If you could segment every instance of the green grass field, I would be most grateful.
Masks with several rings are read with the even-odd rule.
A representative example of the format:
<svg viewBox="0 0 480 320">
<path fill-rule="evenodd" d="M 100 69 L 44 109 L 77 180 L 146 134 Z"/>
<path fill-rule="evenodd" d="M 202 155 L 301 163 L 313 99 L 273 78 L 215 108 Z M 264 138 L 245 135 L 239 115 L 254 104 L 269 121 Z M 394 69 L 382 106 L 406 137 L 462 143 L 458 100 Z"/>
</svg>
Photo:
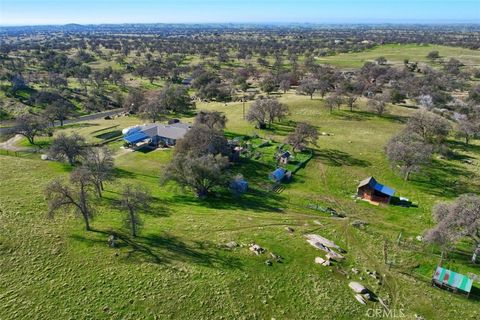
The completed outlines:
<svg viewBox="0 0 480 320">
<path fill-rule="evenodd" d="M 120 142 L 110 145 L 116 152 L 117 180 L 107 184 L 104 200 L 95 200 L 97 211 L 93 224 L 95 232 L 86 232 L 80 220 L 69 214 L 60 214 L 53 220 L 47 218 L 43 188 L 52 179 L 66 176 L 72 168 L 63 164 L 22 157 L 0 156 L 2 175 L 0 182 L 0 314 L 2 319 L 104 319 L 365 319 L 369 308 L 382 308 L 378 302 L 363 307 L 354 298 L 347 284 L 352 279 L 359 280 L 388 302 L 390 308 L 410 319 L 417 313 L 429 319 L 472 319 L 478 317 L 478 301 L 432 288 L 428 281 L 439 258 L 438 253 L 409 238 L 420 234 L 431 225 L 431 207 L 437 201 L 451 199 L 465 192 L 480 192 L 480 145 L 478 141 L 468 148 L 453 140 L 449 144 L 460 155 L 474 159 L 475 166 L 456 160 L 436 160 L 422 173 L 405 182 L 390 169 L 382 149 L 390 136 L 401 129 L 412 109 L 394 106 L 389 115 L 379 117 L 361 109 L 354 112 L 342 110 L 329 113 L 320 99 L 312 99 L 290 93 L 281 98 L 290 108 L 289 121 L 274 125 L 272 130 L 255 130 L 252 125 L 242 120 L 242 104 L 200 103 L 196 108 L 224 111 L 229 119 L 226 131 L 236 135 L 254 135 L 280 142 L 293 130 L 294 121 L 309 121 L 320 130 L 334 135 L 319 137 L 314 158 L 295 177 L 282 193 L 268 193 L 262 187 L 271 168 L 260 161 L 247 161 L 232 168 L 250 181 L 251 192 L 239 198 L 224 192 L 206 201 L 199 201 L 189 192 L 172 183 L 160 186 L 159 177 L 171 156 L 171 150 L 158 150 L 146 153 L 120 151 Z M 139 238 L 131 239 L 123 224 L 123 215 L 111 206 L 125 183 L 143 184 L 154 194 L 153 211 L 143 214 L 144 226 Z M 398 194 L 419 203 L 419 208 L 377 207 L 351 199 L 359 180 L 370 175 L 396 189 Z M 314 264 L 314 258 L 324 254 L 309 245 L 302 236 L 307 233 L 317 233 L 335 241 L 347 250 L 345 261 L 328 268 Z M 142 121 L 132 117 L 123 117 L 113 120 L 99 120 L 64 128 L 65 132 L 79 132 L 91 142 L 101 142 L 102 135 Z M 478 272 L 478 268 L 468 264 L 469 252 L 454 252 L 445 265 L 460 272 Z M 348 215 L 344 220 L 305 208 L 309 204 L 329 206 Z M 352 267 L 377 271 L 383 276 L 381 285 L 364 273 L 356 275 L 351 272 Z M 107 237 L 110 232 L 118 233 L 123 239 L 117 249 L 107 247 Z M 254 242 L 269 250 L 266 254 L 256 256 L 249 251 L 247 245 Z M 283 262 L 265 266 L 269 251 L 285 257 Z M 365 230 L 353 228 L 350 223 L 358 218 L 370 224 Z M 394 261 L 391 269 L 384 263 L 382 254 L 385 242 L 388 246 L 388 261 Z M 229 240 L 244 245 L 231 250 L 223 247 Z M 406 244 L 397 247 L 396 240 L 401 232 Z M 286 225 L 295 229 L 292 235 L 285 230 Z"/>
<path fill-rule="evenodd" d="M 400 45 L 396 44 L 378 46 L 372 49 L 356 53 L 350 53 L 338 54 L 333 56 L 323 57 L 318 57 L 316 60 L 320 63 L 331 64 L 343 68 L 359 68 L 366 62 L 372 61 L 381 56 L 385 57 L 390 64 L 400 65 L 404 63 L 404 59 L 407 59 L 411 62 L 430 62 L 427 58 L 428 53 L 432 51 L 438 51 L 442 59 L 446 61 L 451 58 L 455 58 L 461 61 L 467 66 L 479 67 L 480 63 L 480 54 L 478 50 L 473 50 L 462 48 L 437 45 L 428 45 L 404 44 Z"/>
</svg>

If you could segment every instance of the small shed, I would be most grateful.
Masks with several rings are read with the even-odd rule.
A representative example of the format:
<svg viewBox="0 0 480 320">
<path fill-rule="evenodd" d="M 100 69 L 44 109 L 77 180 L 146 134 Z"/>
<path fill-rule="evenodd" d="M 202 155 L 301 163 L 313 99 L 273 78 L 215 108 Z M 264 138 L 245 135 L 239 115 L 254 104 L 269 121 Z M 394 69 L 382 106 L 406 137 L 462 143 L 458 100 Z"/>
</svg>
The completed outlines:
<svg viewBox="0 0 480 320">
<path fill-rule="evenodd" d="M 286 174 L 287 171 L 283 168 L 278 168 L 269 175 L 270 179 L 276 182 L 281 182 L 284 178 Z"/>
<path fill-rule="evenodd" d="M 357 196 L 362 199 L 367 200 L 374 203 L 389 203 L 391 199 L 395 192 L 395 190 L 389 187 L 382 184 L 378 183 L 374 177 L 370 177 L 365 179 L 360 182 L 357 188 Z"/>
<path fill-rule="evenodd" d="M 290 152 L 288 151 L 286 151 L 282 153 L 281 154 L 279 158 L 279 163 L 284 165 L 288 164 L 289 160 L 291 156 Z"/>
<path fill-rule="evenodd" d="M 469 296 L 473 284 L 473 280 L 464 275 L 455 272 L 441 267 L 437 266 L 436 270 L 432 278 L 432 286 L 446 289 L 456 293 L 461 293 Z"/>
<path fill-rule="evenodd" d="M 248 183 L 244 178 L 242 175 L 237 175 L 230 183 L 230 190 L 235 193 L 238 194 L 242 194 L 246 192 L 248 188 Z"/>
</svg>

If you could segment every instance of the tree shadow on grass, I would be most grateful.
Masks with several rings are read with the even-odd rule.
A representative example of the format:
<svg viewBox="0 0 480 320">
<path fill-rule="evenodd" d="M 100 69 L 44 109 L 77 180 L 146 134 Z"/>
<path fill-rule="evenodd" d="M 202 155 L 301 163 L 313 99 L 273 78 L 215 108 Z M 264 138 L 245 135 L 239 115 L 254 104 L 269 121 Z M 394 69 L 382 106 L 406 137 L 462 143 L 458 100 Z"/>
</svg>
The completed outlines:
<svg viewBox="0 0 480 320">
<path fill-rule="evenodd" d="M 480 145 L 471 144 L 467 145 L 463 142 L 455 140 L 450 140 L 446 142 L 446 144 L 447 146 L 452 149 L 457 149 L 466 152 L 480 153 Z"/>
<path fill-rule="evenodd" d="M 159 176 L 149 175 L 136 172 L 129 171 L 121 168 L 116 167 L 114 171 L 114 174 L 115 178 L 135 179 L 140 176 L 148 178 L 159 179 Z"/>
<path fill-rule="evenodd" d="M 399 123 L 403 124 L 407 122 L 408 117 L 401 116 L 388 114 L 379 115 L 371 112 L 354 110 L 355 111 L 351 111 L 337 110 L 331 113 L 332 116 L 339 118 L 342 120 L 351 121 L 362 121 L 369 120 L 373 118 L 381 118 L 395 123 Z"/>
<path fill-rule="evenodd" d="M 212 243 L 208 241 L 195 241 L 189 244 L 174 236 L 169 234 L 159 235 L 154 235 L 150 234 L 133 238 L 129 235 L 121 232 L 110 230 L 106 231 L 102 230 L 93 230 L 98 236 L 94 238 L 80 235 L 71 236 L 74 240 L 89 243 L 95 245 L 107 246 L 107 239 L 109 235 L 114 235 L 117 239 L 118 248 L 122 250 L 125 261 L 141 263 L 144 262 L 167 265 L 176 262 L 182 262 L 191 263 L 214 268 L 222 268 L 241 269 L 242 265 L 239 259 L 223 252 Z"/>
<path fill-rule="evenodd" d="M 475 179 L 471 176 L 475 174 L 457 165 L 451 164 L 443 161 L 433 160 L 429 165 L 425 167 L 421 173 L 417 174 L 412 178 L 411 182 L 428 194 L 445 197 L 453 198 L 465 193 L 478 192 L 480 190 L 480 186 L 472 184 Z M 464 178 L 469 180 L 465 182 L 461 182 L 458 178 Z"/>
<path fill-rule="evenodd" d="M 371 165 L 369 161 L 356 158 L 345 152 L 339 150 L 331 149 L 321 149 L 319 150 L 315 150 L 314 157 L 315 159 L 319 159 L 324 164 L 332 166 L 354 166 L 367 167 Z"/>
<path fill-rule="evenodd" d="M 279 213 L 282 212 L 281 205 L 281 201 L 283 198 L 278 194 L 257 189 L 250 188 L 248 192 L 240 196 L 236 196 L 227 192 L 215 194 L 205 199 L 199 199 L 192 195 L 175 195 L 169 201 L 176 204 L 181 203 L 190 207 L 203 207 L 220 210 L 253 210 L 257 212 L 275 212 Z"/>
<path fill-rule="evenodd" d="M 285 122 L 274 123 L 265 129 L 261 130 L 264 134 L 272 134 L 280 136 L 286 136 L 293 132 L 294 132 L 296 124 L 294 121 L 283 121 Z"/>
</svg>

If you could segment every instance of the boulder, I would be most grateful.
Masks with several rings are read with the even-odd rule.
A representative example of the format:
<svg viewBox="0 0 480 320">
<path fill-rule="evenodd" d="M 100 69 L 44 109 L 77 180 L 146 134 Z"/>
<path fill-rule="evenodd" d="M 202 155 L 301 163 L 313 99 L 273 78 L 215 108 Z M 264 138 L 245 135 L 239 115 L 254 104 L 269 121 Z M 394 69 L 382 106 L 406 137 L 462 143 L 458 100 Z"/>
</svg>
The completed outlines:
<svg viewBox="0 0 480 320">
<path fill-rule="evenodd" d="M 355 297 L 357 301 L 364 305 L 366 304 L 366 302 L 363 296 L 359 294 L 356 294 Z"/>
<path fill-rule="evenodd" d="M 287 232 L 292 233 L 294 232 L 294 229 L 288 226 L 286 226 L 285 229 Z"/>
<path fill-rule="evenodd" d="M 265 251 L 265 249 L 256 244 L 252 244 L 249 248 L 249 250 L 253 252 L 258 255 L 264 253 Z"/>
<path fill-rule="evenodd" d="M 316 257 L 314 261 L 315 261 L 316 264 L 323 264 L 327 261 L 326 260 L 320 257 Z"/>
<path fill-rule="evenodd" d="M 228 248 L 232 249 L 239 246 L 238 245 L 235 241 L 234 241 L 232 241 L 227 243 L 224 245 Z"/>
<path fill-rule="evenodd" d="M 368 291 L 366 287 L 361 284 L 357 282 L 351 282 L 350 281 L 349 286 L 354 292 L 358 294 L 367 293 Z"/>
<path fill-rule="evenodd" d="M 41 160 L 49 160 L 49 158 L 47 154 L 42 154 L 41 156 Z"/>
</svg>

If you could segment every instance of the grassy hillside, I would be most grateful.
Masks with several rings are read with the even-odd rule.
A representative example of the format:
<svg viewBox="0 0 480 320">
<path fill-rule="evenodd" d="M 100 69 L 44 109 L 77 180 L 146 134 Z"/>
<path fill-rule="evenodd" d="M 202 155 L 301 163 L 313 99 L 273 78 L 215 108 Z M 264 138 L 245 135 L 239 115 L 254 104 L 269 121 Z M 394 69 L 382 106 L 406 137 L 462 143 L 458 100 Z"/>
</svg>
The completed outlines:
<svg viewBox="0 0 480 320">
<path fill-rule="evenodd" d="M 420 234 L 431 225 L 431 207 L 437 201 L 451 199 L 464 192 L 480 192 L 480 143 L 465 148 L 460 142 L 450 141 L 459 156 L 473 158 L 475 166 L 456 160 L 435 160 L 427 170 L 404 183 L 389 167 L 382 149 L 390 136 L 400 130 L 411 110 L 393 106 L 390 114 L 380 118 L 363 110 L 351 112 L 341 110 L 329 113 L 320 100 L 289 94 L 281 98 L 290 108 L 290 120 L 274 126 L 273 130 L 258 131 L 242 119 L 242 104 L 198 104 L 198 108 L 224 111 L 228 118 L 227 131 L 236 134 L 257 134 L 280 142 L 292 129 L 293 121 L 308 121 L 323 131 L 334 135 L 320 137 L 312 160 L 280 194 L 267 192 L 256 182 L 258 177 L 266 177 L 271 168 L 255 163 L 241 163 L 232 170 L 244 173 L 253 190 L 240 199 L 224 193 L 202 202 L 173 183 L 160 186 L 159 176 L 171 156 L 171 150 L 159 150 L 146 153 L 120 151 L 118 142 L 110 145 L 116 150 L 117 180 L 106 185 L 105 200 L 96 200 L 97 214 L 93 224 L 94 232 L 85 232 L 81 221 L 68 214 L 59 214 L 55 220 L 47 219 L 43 188 L 52 179 L 66 176 L 72 168 L 62 164 L 34 159 L 1 156 L 0 203 L 0 313 L 4 319 L 36 318 L 189 319 L 367 319 L 369 308 L 382 308 L 377 302 L 362 307 L 354 298 L 347 284 L 352 279 L 359 279 L 389 303 L 391 310 L 411 318 L 417 313 L 429 319 L 478 318 L 478 302 L 430 287 L 429 278 L 439 258 L 438 253 L 409 238 Z M 123 215 L 111 206 L 125 183 L 137 183 L 148 187 L 154 193 L 153 210 L 143 216 L 144 226 L 139 238 L 131 239 L 123 225 Z M 419 208 L 377 207 L 351 199 L 359 180 L 371 175 L 395 189 L 397 193 L 419 203 Z M 309 245 L 302 236 L 307 233 L 317 233 L 333 240 L 346 249 L 346 261 L 328 268 L 314 264 L 314 258 L 324 254 Z M 99 120 L 63 129 L 78 132 L 93 142 L 101 140 L 101 135 L 141 121 L 131 116 L 112 120 Z M 468 261 L 468 252 L 456 251 L 445 265 L 461 272 L 479 272 Z M 305 208 L 308 204 L 329 206 L 348 215 L 344 220 Z M 107 247 L 107 236 L 113 231 L 122 238 L 120 248 L 114 249 Z M 267 254 L 256 256 L 249 251 L 247 245 L 254 242 L 267 249 Z M 283 262 L 265 266 L 270 252 L 283 256 Z M 357 218 L 369 222 L 367 229 L 356 229 L 350 225 Z M 375 270 L 382 276 L 381 284 L 366 274 L 365 269 Z M 244 245 L 228 251 L 224 244 L 231 241 Z M 385 244 L 391 268 L 383 263 L 383 255 Z M 351 272 L 353 266 L 363 271 L 359 276 Z M 284 229 L 291 226 L 295 231 L 291 234 Z M 401 232 L 401 245 L 395 244 Z"/>
</svg>

